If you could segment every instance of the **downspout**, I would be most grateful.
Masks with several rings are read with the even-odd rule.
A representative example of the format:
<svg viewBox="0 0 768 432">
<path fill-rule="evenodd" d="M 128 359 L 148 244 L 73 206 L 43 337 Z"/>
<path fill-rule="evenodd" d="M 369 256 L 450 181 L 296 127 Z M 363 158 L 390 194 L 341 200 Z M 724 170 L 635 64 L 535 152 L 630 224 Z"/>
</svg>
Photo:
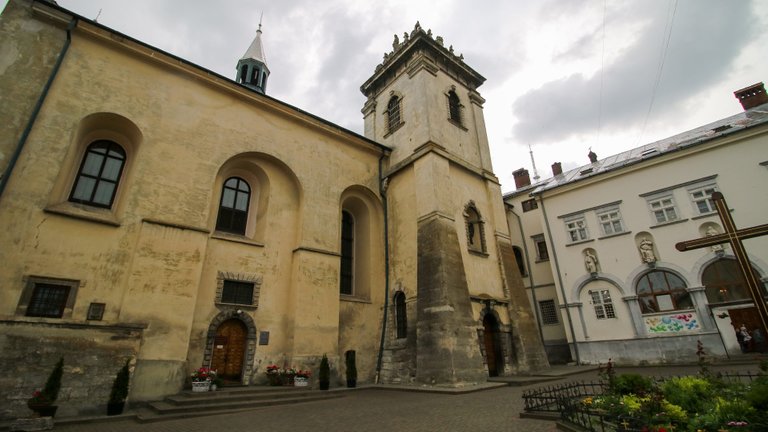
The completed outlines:
<svg viewBox="0 0 768 432">
<path fill-rule="evenodd" d="M 570 332 L 572 336 L 574 351 L 576 358 L 576 365 L 581 365 L 577 339 L 575 333 L 567 297 L 565 291 L 562 277 L 558 262 L 556 250 L 553 246 L 551 252 L 555 266 L 555 270 L 560 287 L 562 298 L 565 303 L 565 309 L 568 320 Z M 539 201 L 540 201 L 548 237 L 551 243 L 552 236 L 549 221 L 546 212 L 543 196 L 539 194 Z"/>
<path fill-rule="evenodd" d="M 385 180 L 382 176 L 382 166 L 385 154 L 382 149 L 382 154 L 379 160 L 379 192 L 382 198 L 383 211 L 384 215 L 384 241 L 385 289 L 382 324 L 382 328 L 375 376 L 375 383 L 378 384 L 380 377 L 387 324 L 388 305 L 389 295 L 389 256 L 388 219 L 388 210 Z"/>
<path fill-rule="evenodd" d="M 513 205 L 508 206 L 510 212 L 516 217 L 521 234 L 526 267 L 528 270 L 528 276 L 534 305 L 533 306 L 534 311 L 537 323 L 537 327 L 543 344 L 544 341 L 543 331 L 541 327 L 542 325 L 540 317 L 540 313 L 537 300 L 532 268 L 530 264 L 530 260 L 523 225 L 521 221 L 521 217 L 515 212 Z"/>
<path fill-rule="evenodd" d="M 41 93 L 33 109 L 32 113 L 15 149 L 11 156 L 8 164 L 0 179 L 0 198 L 1 198 L 13 170 L 24 148 L 26 142 L 49 91 L 57 75 L 61 65 L 71 43 L 71 32 L 77 24 L 77 18 L 73 18 L 69 23 L 66 30 L 66 40 L 58 56 L 57 60 Z"/>
</svg>

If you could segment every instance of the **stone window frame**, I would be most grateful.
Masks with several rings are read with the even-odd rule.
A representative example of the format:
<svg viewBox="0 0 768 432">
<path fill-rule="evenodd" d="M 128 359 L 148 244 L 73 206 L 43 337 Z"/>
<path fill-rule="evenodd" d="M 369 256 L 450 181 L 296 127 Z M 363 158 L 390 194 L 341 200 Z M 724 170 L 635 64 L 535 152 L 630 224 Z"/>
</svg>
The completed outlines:
<svg viewBox="0 0 768 432">
<path fill-rule="evenodd" d="M 63 319 L 71 319 L 78 290 L 82 282 L 78 280 L 41 276 L 30 275 L 23 278 L 24 285 L 16 311 L 16 315 L 21 316 L 27 316 L 27 310 L 33 296 L 37 284 L 42 284 L 64 286 L 69 289 L 66 301 L 62 310 L 62 315 L 57 317 L 45 316 L 30 316 L 30 318 Z"/>
<path fill-rule="evenodd" d="M 386 123 L 386 133 L 383 137 L 387 137 L 399 129 L 404 125 L 403 114 L 403 96 L 391 90 L 389 99 L 387 101 L 387 105 L 384 111 Z M 395 119 L 394 114 L 398 114 Z M 394 100 L 395 105 L 392 104 Z"/>
<path fill-rule="evenodd" d="M 536 252 L 536 262 L 550 261 L 548 250 L 548 248 L 544 234 L 537 234 L 532 236 L 531 236 Z M 543 250 L 544 254 L 541 254 Z"/>
<path fill-rule="evenodd" d="M 484 256 L 488 256 L 485 232 L 485 222 L 473 199 L 464 207 L 463 215 L 465 222 L 465 231 L 467 242 L 467 249 L 472 253 Z M 473 241 L 471 240 L 475 235 L 479 236 L 479 241 Z"/>
<path fill-rule="evenodd" d="M 229 272 L 225 271 L 218 271 L 217 278 L 217 287 L 214 301 L 216 305 L 226 306 L 230 306 L 234 308 L 243 309 L 254 310 L 258 309 L 260 292 L 263 278 L 261 276 L 254 274 Z M 252 304 L 226 303 L 222 302 L 222 297 L 225 281 L 229 281 L 247 283 L 253 283 L 253 300 Z"/>
<path fill-rule="evenodd" d="M 448 114 L 447 118 L 449 122 L 463 130 L 467 130 L 464 124 L 464 120 L 465 116 L 463 112 L 464 107 L 456 91 L 456 86 L 452 85 L 444 94 L 446 97 L 446 106 Z"/>
<path fill-rule="evenodd" d="M 554 299 L 549 299 L 545 300 L 538 300 L 541 317 L 541 325 L 555 325 L 559 324 L 559 319 L 557 309 L 557 305 Z"/>
<path fill-rule="evenodd" d="M 720 191 L 715 181 L 708 181 L 710 182 L 701 183 L 688 187 L 687 192 L 695 215 L 698 216 L 713 214 L 716 210 L 714 203 L 711 197 L 713 192 Z M 702 209 L 702 204 L 707 209 L 705 210 Z M 701 194 L 701 197 L 696 195 Z"/>
<path fill-rule="evenodd" d="M 599 290 L 589 290 L 590 300 L 594 308 L 596 317 L 598 320 L 607 319 L 613 319 L 617 318 L 609 290 L 607 289 L 601 289 Z"/>
<path fill-rule="evenodd" d="M 676 203 L 673 193 L 670 191 L 667 193 L 645 197 L 651 216 L 653 225 L 661 225 L 681 220 L 681 216 Z M 671 210 L 674 217 L 669 217 L 669 211 Z M 657 208 L 653 207 L 658 204 Z M 668 203 L 664 204 L 666 200 Z"/>
</svg>

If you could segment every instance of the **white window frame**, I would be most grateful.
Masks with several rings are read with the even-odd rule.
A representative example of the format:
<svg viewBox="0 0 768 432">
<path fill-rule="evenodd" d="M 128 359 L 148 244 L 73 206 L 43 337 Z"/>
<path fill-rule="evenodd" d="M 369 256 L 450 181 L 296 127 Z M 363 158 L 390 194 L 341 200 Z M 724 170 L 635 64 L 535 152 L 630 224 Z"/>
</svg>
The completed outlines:
<svg viewBox="0 0 768 432">
<path fill-rule="evenodd" d="M 605 289 L 599 290 L 589 291 L 592 303 L 594 307 L 595 313 L 597 319 L 616 319 L 615 309 L 613 305 L 609 290 Z"/>
<path fill-rule="evenodd" d="M 549 249 L 543 234 L 539 234 L 531 236 L 532 241 L 533 241 L 536 252 L 536 262 L 546 261 L 550 261 L 549 254 Z M 542 242 L 547 253 L 547 257 L 542 257 L 540 253 L 541 251 L 539 245 Z"/>
<path fill-rule="evenodd" d="M 602 233 L 606 236 L 624 233 L 625 229 L 620 210 L 618 207 L 612 207 L 608 208 L 602 209 L 596 211 L 597 220 Z"/>
<path fill-rule="evenodd" d="M 576 243 L 590 239 L 589 233 L 584 215 L 583 214 L 578 216 L 570 218 L 564 221 L 567 235 L 568 243 Z"/>
<path fill-rule="evenodd" d="M 694 213 L 697 215 L 705 215 L 717 212 L 713 201 L 711 197 L 712 193 L 718 191 L 717 185 L 714 183 L 709 183 L 707 184 L 700 184 L 690 188 L 688 188 L 688 195 L 691 201 Z M 700 204 L 703 204 L 707 209 L 706 211 L 702 211 Z M 700 197 L 696 197 L 695 194 L 704 194 Z"/>
<path fill-rule="evenodd" d="M 669 194 L 659 195 L 647 198 L 648 207 L 653 221 L 655 225 L 659 225 L 681 220 L 680 213 L 678 209 L 673 195 L 670 192 Z M 654 209 L 654 204 L 659 203 L 659 207 Z M 673 213 L 673 217 L 670 217 L 669 213 L 670 209 Z M 670 202 L 666 206 L 663 202 L 668 200 Z M 663 216 L 663 220 L 660 220 L 659 215 Z"/>
</svg>

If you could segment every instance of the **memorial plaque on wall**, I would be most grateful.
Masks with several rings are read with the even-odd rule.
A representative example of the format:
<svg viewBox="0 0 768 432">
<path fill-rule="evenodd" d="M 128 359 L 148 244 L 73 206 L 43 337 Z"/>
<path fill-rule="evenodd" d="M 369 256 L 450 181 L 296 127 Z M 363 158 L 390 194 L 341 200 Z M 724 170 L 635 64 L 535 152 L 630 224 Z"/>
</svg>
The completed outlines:
<svg viewBox="0 0 768 432">
<path fill-rule="evenodd" d="M 259 345 L 268 345 L 269 339 L 269 332 L 267 331 L 261 331 L 259 334 Z"/>
</svg>

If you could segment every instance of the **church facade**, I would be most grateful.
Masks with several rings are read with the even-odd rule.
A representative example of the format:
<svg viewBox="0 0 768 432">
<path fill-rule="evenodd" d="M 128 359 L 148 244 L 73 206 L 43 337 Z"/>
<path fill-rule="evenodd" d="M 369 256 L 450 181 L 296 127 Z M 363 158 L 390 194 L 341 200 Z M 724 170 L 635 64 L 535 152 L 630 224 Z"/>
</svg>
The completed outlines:
<svg viewBox="0 0 768 432">
<path fill-rule="evenodd" d="M 521 169 L 515 172 L 517 190 L 505 196 L 514 246 L 519 251 L 522 273 L 551 361 L 573 360 L 585 364 L 604 364 L 609 360 L 626 365 L 696 362 L 697 342 L 701 342 L 708 358 L 736 358 L 767 350 L 758 311 L 741 274 L 734 250 L 728 243 L 684 252 L 677 250 L 676 243 L 725 233 L 711 196 L 715 191 L 723 194 L 738 229 L 763 225 L 768 211 L 768 159 L 765 152 L 768 140 L 768 99 L 762 83 L 735 92 L 745 111 L 702 127 L 599 160 L 592 152 L 589 163 L 564 173 L 559 163 L 552 165 L 553 177 L 531 184 L 528 171 Z M 744 241 L 750 268 L 758 281 L 762 301 L 767 298 L 768 266 L 768 237 L 756 237 Z M 739 334 L 743 325 L 752 339 L 745 344 Z"/>
<path fill-rule="evenodd" d="M 41 387 L 54 363 L 63 356 L 65 369 L 60 408 L 62 414 L 99 412 L 106 404 L 112 379 L 127 358 L 132 364 L 130 401 L 153 400 L 180 391 L 194 368 L 211 366 L 230 384 L 263 384 L 267 365 L 316 370 L 324 353 L 331 361 L 334 383 L 342 380 L 346 353 L 355 352 L 360 382 L 408 383 L 456 386 L 482 382 L 490 375 L 506 375 L 548 366 L 515 259 L 498 180 L 493 174 L 478 88 L 485 79 L 419 24 L 400 39 L 363 86 L 365 137 L 268 96 L 269 71 L 261 44 L 261 30 L 237 66 L 237 80 L 228 79 L 50 3 L 11 0 L 0 18 L 0 49 L 9 55 L 0 72 L 1 109 L 8 126 L 0 130 L 0 263 L 0 365 L 4 370 L 1 418 L 21 414 L 32 391 Z"/>
</svg>

